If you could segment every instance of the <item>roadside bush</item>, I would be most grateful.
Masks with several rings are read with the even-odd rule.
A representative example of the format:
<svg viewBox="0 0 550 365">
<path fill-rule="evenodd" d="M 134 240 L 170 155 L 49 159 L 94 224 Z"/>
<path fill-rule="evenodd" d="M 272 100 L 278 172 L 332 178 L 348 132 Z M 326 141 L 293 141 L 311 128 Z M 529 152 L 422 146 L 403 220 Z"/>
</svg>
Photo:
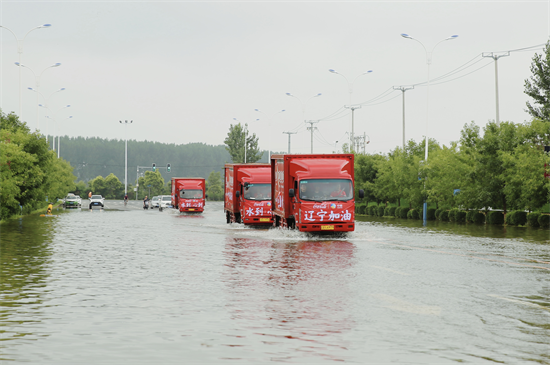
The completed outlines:
<svg viewBox="0 0 550 365">
<path fill-rule="evenodd" d="M 507 214 L 505 220 L 506 225 L 516 225 L 516 226 L 520 225 L 524 226 L 527 222 L 527 213 L 524 211 L 512 211 L 508 213 Z"/>
<path fill-rule="evenodd" d="M 514 223 L 517 225 L 525 226 L 527 223 L 527 212 L 523 211 L 516 211 L 514 215 Z"/>
<path fill-rule="evenodd" d="M 456 213 L 459 211 L 458 208 L 454 208 L 450 210 L 448 214 L 449 218 L 447 219 L 452 222 L 456 222 Z"/>
<path fill-rule="evenodd" d="M 418 209 L 412 209 L 407 212 L 407 218 L 410 219 L 419 219 Z"/>
<path fill-rule="evenodd" d="M 375 214 L 375 210 L 376 206 L 371 206 L 367 207 L 367 214 L 371 216 L 374 216 Z"/>
<path fill-rule="evenodd" d="M 457 210 L 455 213 L 455 222 L 457 222 L 461 223 L 465 222 L 466 214 L 466 212 L 461 210 Z"/>
<path fill-rule="evenodd" d="M 395 215 L 395 213 L 396 207 L 386 207 L 385 212 L 384 210 L 384 215 L 390 217 L 394 217 Z"/>
<path fill-rule="evenodd" d="M 504 222 L 504 216 L 502 211 L 490 211 L 487 215 L 487 223 L 489 224 L 498 225 L 502 225 Z"/>
<path fill-rule="evenodd" d="M 408 218 L 408 212 L 411 210 L 407 207 L 401 207 L 400 211 L 399 212 L 399 218 L 406 219 Z"/>
<path fill-rule="evenodd" d="M 430 209 L 427 209 L 427 220 L 435 220 L 436 218 L 436 209 L 432 208 L 428 208 Z"/>
<path fill-rule="evenodd" d="M 527 224 L 531 227 L 540 227 L 538 220 L 541 215 L 541 213 L 537 212 L 531 212 L 531 213 L 527 215 Z"/>
<path fill-rule="evenodd" d="M 469 223 L 473 223 L 473 218 L 476 211 L 472 210 L 470 210 L 466 212 L 466 222 Z"/>
<path fill-rule="evenodd" d="M 448 222 L 449 220 L 449 211 L 445 210 L 441 211 L 441 212 L 439 216 L 439 218 L 441 221 L 445 221 Z"/>
<path fill-rule="evenodd" d="M 377 212 L 377 216 L 382 217 L 384 216 L 384 212 L 385 208 L 384 206 L 379 206 Z"/>
<path fill-rule="evenodd" d="M 401 212 L 402 207 L 396 207 L 394 214 L 395 217 L 398 218 L 399 218 L 400 210 Z"/>
<path fill-rule="evenodd" d="M 440 218 L 440 214 L 442 210 L 443 209 L 436 209 L 434 215 L 435 215 L 435 219 L 440 219 L 439 216 Z"/>
<path fill-rule="evenodd" d="M 478 224 L 484 224 L 485 222 L 485 214 L 482 213 L 478 211 L 473 211 L 472 218 L 470 222 Z"/>
<path fill-rule="evenodd" d="M 516 211 L 511 211 L 507 213 L 505 217 L 505 224 L 508 225 L 516 225 L 512 222 L 514 221 L 513 216 L 515 212 Z"/>
<path fill-rule="evenodd" d="M 550 226 L 550 215 L 545 214 L 541 214 L 538 218 L 538 222 L 540 227 L 543 228 L 549 228 Z"/>
</svg>

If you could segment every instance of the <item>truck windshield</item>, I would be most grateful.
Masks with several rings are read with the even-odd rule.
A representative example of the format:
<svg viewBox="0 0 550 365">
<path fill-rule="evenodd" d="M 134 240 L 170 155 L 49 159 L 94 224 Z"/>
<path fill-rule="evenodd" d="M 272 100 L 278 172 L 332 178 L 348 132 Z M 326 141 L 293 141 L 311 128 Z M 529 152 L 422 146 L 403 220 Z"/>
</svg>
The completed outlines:
<svg viewBox="0 0 550 365">
<path fill-rule="evenodd" d="M 244 198 L 248 200 L 259 200 L 263 201 L 267 200 L 271 200 L 271 184 L 250 184 L 244 188 Z"/>
<path fill-rule="evenodd" d="M 185 199 L 202 199 L 203 197 L 203 191 L 199 189 L 189 189 L 187 190 L 181 190 L 180 193 L 180 198 Z"/>
<path fill-rule="evenodd" d="M 314 201 L 345 201 L 353 199 L 353 186 L 351 180 L 339 179 L 316 179 L 314 180 L 304 180 L 300 181 L 299 197 L 303 200 Z"/>
</svg>

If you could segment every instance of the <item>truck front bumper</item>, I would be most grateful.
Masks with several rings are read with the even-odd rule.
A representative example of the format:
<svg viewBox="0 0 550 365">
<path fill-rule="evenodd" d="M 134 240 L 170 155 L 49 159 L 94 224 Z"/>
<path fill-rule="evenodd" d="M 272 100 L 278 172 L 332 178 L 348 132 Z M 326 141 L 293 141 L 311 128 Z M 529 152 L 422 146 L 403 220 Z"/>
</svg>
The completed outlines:
<svg viewBox="0 0 550 365">
<path fill-rule="evenodd" d="M 273 225 L 273 218 L 271 217 L 254 217 L 252 218 L 245 218 L 243 222 L 246 225 Z"/>
<path fill-rule="evenodd" d="M 355 226 L 354 222 L 348 222 L 344 223 L 308 223 L 310 224 L 299 223 L 295 224 L 299 231 L 306 232 L 322 232 L 326 233 L 335 232 L 349 232 L 354 231 Z"/>
</svg>

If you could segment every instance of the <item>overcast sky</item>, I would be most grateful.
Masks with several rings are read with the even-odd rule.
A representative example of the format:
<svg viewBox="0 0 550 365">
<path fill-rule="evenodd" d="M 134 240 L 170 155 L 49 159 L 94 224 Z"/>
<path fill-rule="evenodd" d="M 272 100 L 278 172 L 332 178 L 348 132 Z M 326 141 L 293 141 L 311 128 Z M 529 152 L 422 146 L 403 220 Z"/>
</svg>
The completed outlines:
<svg viewBox="0 0 550 365">
<path fill-rule="evenodd" d="M 531 119 L 525 110 L 524 80 L 530 77 L 530 66 L 533 54 L 542 52 L 542 46 L 516 51 L 546 43 L 549 35 L 549 1 L 356 1 L 352 2 L 280 1 L 118 1 L 0 1 L 0 24 L 15 32 L 23 49 L 20 62 L 29 68 L 22 68 L 22 118 L 31 128 L 52 134 L 55 120 L 56 134 L 125 139 L 124 128 L 118 121 L 134 120 L 127 130 L 127 138 L 179 144 L 194 142 L 222 145 L 230 125 L 238 120 L 249 125 L 249 130 L 260 137 L 260 148 L 287 151 L 288 135 L 282 132 L 298 132 L 291 137 L 293 153 L 309 153 L 311 136 L 303 120 L 319 121 L 313 139 L 313 152 L 326 153 L 339 150 L 351 131 L 350 94 L 352 84 L 351 105 L 363 105 L 355 111 L 355 135 L 367 135 L 367 152 L 387 152 L 402 144 L 402 93 L 392 88 L 420 84 L 405 93 L 406 113 L 406 139 L 422 140 L 428 119 L 428 135 L 443 144 L 458 140 L 464 124 L 474 122 L 482 127 L 496 117 L 494 59 L 481 57 L 481 53 L 515 51 L 498 60 L 500 107 L 500 120 L 521 123 Z M 19 114 L 19 58 L 16 39 L 8 30 L 0 28 L 1 66 L 0 109 Z M 32 71 L 40 75 L 38 102 L 44 105 L 47 97 L 49 110 L 40 107 L 37 120 L 37 93 L 26 88 L 37 86 Z M 432 57 L 430 72 L 432 83 L 427 94 L 428 65 L 423 44 Z M 27 31 L 43 23 L 51 23 L 52 27 Z M 458 69 L 457 73 L 438 81 L 433 80 Z M 401 37 L 405 32 L 420 42 Z M 440 42 L 452 35 L 459 35 L 456 39 Z M 45 69 L 56 62 L 63 64 L 58 67 Z M 341 75 L 330 73 L 329 69 L 336 69 Z"/>
</svg>

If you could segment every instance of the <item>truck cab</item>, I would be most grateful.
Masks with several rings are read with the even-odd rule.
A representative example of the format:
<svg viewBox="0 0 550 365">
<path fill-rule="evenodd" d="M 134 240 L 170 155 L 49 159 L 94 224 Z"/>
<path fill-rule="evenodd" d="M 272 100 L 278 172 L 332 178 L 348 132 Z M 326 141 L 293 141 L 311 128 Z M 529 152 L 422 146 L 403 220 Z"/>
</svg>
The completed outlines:
<svg viewBox="0 0 550 365">
<path fill-rule="evenodd" d="M 172 206 L 179 208 L 179 212 L 189 212 L 194 213 L 199 212 L 199 213 L 204 211 L 206 195 L 205 192 L 205 178 L 172 178 Z"/>
<path fill-rule="evenodd" d="M 226 164 L 225 169 L 225 190 L 224 207 L 227 223 L 242 223 L 246 225 L 272 225 L 273 221 L 271 207 L 272 203 L 271 194 L 271 170 L 269 164 Z"/>
<path fill-rule="evenodd" d="M 354 216 L 355 209 L 354 192 L 354 154 L 313 155 L 273 155 L 271 162 L 273 178 L 272 187 L 274 199 L 273 211 L 274 215 L 274 225 L 289 228 L 296 228 L 301 231 L 310 232 L 344 232 L 353 231 L 355 227 Z M 364 194 L 361 190 L 359 196 Z"/>
</svg>

